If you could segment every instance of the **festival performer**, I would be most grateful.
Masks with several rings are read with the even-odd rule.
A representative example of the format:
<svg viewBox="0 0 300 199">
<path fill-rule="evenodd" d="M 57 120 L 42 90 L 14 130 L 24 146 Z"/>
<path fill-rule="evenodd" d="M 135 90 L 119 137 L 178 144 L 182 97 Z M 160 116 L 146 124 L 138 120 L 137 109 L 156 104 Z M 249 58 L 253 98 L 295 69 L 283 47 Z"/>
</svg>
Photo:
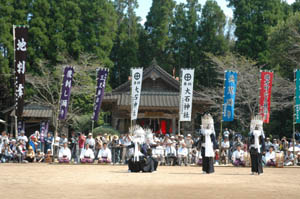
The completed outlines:
<svg viewBox="0 0 300 199">
<path fill-rule="evenodd" d="M 112 159 L 112 157 L 111 150 L 107 147 L 107 143 L 103 143 L 103 146 L 99 151 L 98 155 L 99 163 L 111 163 Z"/>
<path fill-rule="evenodd" d="M 90 148 L 88 142 L 85 147 L 81 152 L 80 157 L 80 162 L 83 163 L 93 163 L 95 157 L 94 154 L 93 150 Z"/>
<path fill-rule="evenodd" d="M 147 129 L 145 133 L 143 128 L 139 126 L 134 126 L 134 127 L 130 129 L 130 131 L 133 135 L 132 140 L 133 144 L 129 147 L 134 147 L 134 155 L 129 159 L 128 166 L 128 171 L 131 172 L 151 172 L 156 171 L 158 163 L 152 156 L 152 151 L 150 147 L 145 150 L 147 150 L 145 154 L 144 155 L 141 151 L 141 147 L 146 141 L 144 140 L 148 140 L 148 143 L 151 143 L 153 140 L 153 136 L 152 131 Z"/>
<path fill-rule="evenodd" d="M 200 139 L 201 151 L 202 161 L 202 169 L 204 174 L 207 174 L 214 173 L 214 159 L 215 153 L 214 151 L 217 147 L 215 136 L 214 126 L 214 122 L 212 117 L 210 114 L 206 114 L 201 118 L 202 122 L 201 128 Z"/>
<path fill-rule="evenodd" d="M 64 141 L 63 146 L 59 151 L 58 160 L 59 158 L 59 163 L 69 163 L 71 159 L 71 152 L 69 148 L 68 149 L 68 144 L 69 143 L 65 142 Z"/>
<path fill-rule="evenodd" d="M 250 130 L 250 134 L 249 139 L 250 147 L 251 167 L 251 174 L 254 175 L 255 173 L 259 173 L 257 174 L 260 175 L 263 173 L 262 158 L 262 154 L 265 150 L 265 142 L 264 140 L 265 138 L 263 130 L 263 121 L 261 117 L 262 116 L 255 116 L 251 121 Z"/>
</svg>

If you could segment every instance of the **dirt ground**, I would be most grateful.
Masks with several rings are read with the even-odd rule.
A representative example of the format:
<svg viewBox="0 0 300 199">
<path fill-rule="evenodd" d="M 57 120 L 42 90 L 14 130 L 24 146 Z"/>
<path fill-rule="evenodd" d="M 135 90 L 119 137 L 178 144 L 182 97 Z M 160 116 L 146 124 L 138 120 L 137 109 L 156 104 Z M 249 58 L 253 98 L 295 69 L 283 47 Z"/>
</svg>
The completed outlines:
<svg viewBox="0 0 300 199">
<path fill-rule="evenodd" d="M 191 198 L 253 198 L 257 199 L 264 198 L 295 198 L 300 199 L 300 168 L 265 168 L 262 176 L 250 175 L 250 168 L 219 167 L 215 168 L 216 172 L 210 175 L 202 174 L 200 167 L 158 167 L 158 171 L 154 173 L 127 173 L 127 166 L 97 165 L 61 165 L 39 164 L 0 164 L 0 199 L 16 199 L 73 198 L 82 198 L 86 199 L 95 198 L 167 198 L 180 198 L 184 199 Z"/>
</svg>

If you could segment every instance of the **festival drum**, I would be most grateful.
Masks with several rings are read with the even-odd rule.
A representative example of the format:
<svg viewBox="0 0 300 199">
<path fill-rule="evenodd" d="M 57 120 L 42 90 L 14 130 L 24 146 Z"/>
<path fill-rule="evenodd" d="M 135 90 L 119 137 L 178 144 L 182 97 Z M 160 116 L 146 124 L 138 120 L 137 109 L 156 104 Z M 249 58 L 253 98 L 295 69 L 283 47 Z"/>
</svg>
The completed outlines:
<svg viewBox="0 0 300 199">
<path fill-rule="evenodd" d="M 282 152 L 277 152 L 275 158 L 276 156 L 276 167 L 279 168 L 283 168 L 284 164 L 284 153 Z"/>
<path fill-rule="evenodd" d="M 245 166 L 251 166 L 250 153 L 248 152 L 244 152 L 244 156 Z"/>
</svg>

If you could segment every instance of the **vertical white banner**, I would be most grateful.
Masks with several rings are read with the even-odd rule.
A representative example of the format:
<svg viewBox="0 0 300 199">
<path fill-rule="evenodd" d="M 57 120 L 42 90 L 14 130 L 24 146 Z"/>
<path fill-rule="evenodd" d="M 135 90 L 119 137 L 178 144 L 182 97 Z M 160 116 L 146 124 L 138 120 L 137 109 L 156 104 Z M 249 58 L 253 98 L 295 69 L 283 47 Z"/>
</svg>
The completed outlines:
<svg viewBox="0 0 300 199">
<path fill-rule="evenodd" d="M 194 69 L 181 69 L 181 79 L 180 77 L 181 83 L 180 102 L 180 121 L 191 121 L 193 95 L 193 91 L 194 73 Z"/>
<path fill-rule="evenodd" d="M 131 120 L 136 120 L 138 115 L 138 111 L 140 102 L 140 96 L 142 87 L 143 73 L 143 68 L 131 68 Z"/>
</svg>

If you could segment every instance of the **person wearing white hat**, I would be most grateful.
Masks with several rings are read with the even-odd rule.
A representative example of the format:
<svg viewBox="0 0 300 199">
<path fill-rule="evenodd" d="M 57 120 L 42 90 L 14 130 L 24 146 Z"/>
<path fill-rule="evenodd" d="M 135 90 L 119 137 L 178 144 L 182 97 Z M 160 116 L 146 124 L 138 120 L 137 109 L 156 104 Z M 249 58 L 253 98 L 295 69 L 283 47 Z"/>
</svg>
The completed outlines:
<svg viewBox="0 0 300 199">
<path fill-rule="evenodd" d="M 177 158 L 176 150 L 174 146 L 172 141 L 171 141 L 167 143 L 166 149 L 165 151 L 166 161 L 168 165 L 175 165 Z"/>
<path fill-rule="evenodd" d="M 183 162 L 186 167 L 187 165 L 188 149 L 187 149 L 185 144 L 183 142 L 178 149 L 178 160 L 179 166 L 182 166 Z"/>
<path fill-rule="evenodd" d="M 90 133 L 89 132 L 88 137 L 86 140 L 85 144 L 88 144 L 91 149 L 94 150 L 95 148 L 95 139 L 93 137 L 92 133 Z"/>
<path fill-rule="evenodd" d="M 201 128 L 200 139 L 201 150 L 202 162 L 202 168 L 203 174 L 207 174 L 214 173 L 214 160 L 216 147 L 216 143 L 213 119 L 211 115 L 210 114 L 206 114 L 201 118 L 202 122 Z"/>
<path fill-rule="evenodd" d="M 26 144 L 28 141 L 28 139 L 26 135 L 25 136 L 25 131 L 23 130 L 21 130 L 20 134 L 17 139 L 17 141 L 23 140 Z"/>
</svg>

